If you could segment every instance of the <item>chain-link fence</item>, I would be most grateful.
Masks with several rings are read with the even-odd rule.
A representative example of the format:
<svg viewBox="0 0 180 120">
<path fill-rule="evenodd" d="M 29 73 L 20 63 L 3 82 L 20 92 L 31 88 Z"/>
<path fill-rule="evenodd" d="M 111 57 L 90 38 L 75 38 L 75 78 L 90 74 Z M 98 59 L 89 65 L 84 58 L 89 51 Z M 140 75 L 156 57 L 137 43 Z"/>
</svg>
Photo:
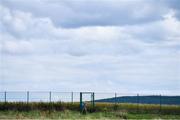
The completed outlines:
<svg viewBox="0 0 180 120">
<path fill-rule="evenodd" d="M 6 91 L 4 92 L 0 92 L 0 102 L 59 102 L 79 102 L 80 100 L 80 92 L 58 92 L 46 91 L 48 92 L 42 91 L 28 91 L 24 92 Z M 143 104 L 159 104 L 160 106 L 163 105 L 180 105 L 180 96 L 178 95 L 174 96 L 166 95 L 154 95 L 132 94 L 114 93 L 94 93 L 95 103 L 105 103 L 110 104 L 115 103 L 113 104 L 122 103 Z M 91 96 L 89 95 L 84 95 L 83 97 L 83 101 L 89 101 L 91 100 Z"/>
</svg>

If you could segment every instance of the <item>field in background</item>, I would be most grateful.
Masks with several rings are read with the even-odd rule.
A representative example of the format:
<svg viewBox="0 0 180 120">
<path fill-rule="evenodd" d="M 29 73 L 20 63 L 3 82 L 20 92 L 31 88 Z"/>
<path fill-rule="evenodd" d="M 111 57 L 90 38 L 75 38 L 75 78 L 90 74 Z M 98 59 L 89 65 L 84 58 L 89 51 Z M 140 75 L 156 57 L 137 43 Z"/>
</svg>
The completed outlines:
<svg viewBox="0 0 180 120">
<path fill-rule="evenodd" d="M 22 118 L 31 118 L 41 119 L 45 118 L 64 119 L 68 118 L 69 119 L 115 119 L 122 118 L 126 119 L 127 118 L 131 119 L 134 118 L 139 119 L 144 118 L 142 119 L 155 118 L 159 118 L 166 119 L 164 118 L 173 119 L 180 119 L 180 106 L 172 105 L 163 105 L 160 109 L 159 105 L 139 104 L 128 104 L 124 103 L 120 104 L 108 103 L 96 103 L 95 107 L 93 109 L 92 106 L 87 106 L 88 110 L 88 114 L 84 115 L 79 112 L 79 102 L 73 103 L 53 102 L 49 103 L 41 102 L 32 102 L 28 103 L 22 102 L 6 102 L 8 103 L 1 102 L 0 105 L 0 119 L 8 119 L 15 118 L 19 119 Z"/>
</svg>

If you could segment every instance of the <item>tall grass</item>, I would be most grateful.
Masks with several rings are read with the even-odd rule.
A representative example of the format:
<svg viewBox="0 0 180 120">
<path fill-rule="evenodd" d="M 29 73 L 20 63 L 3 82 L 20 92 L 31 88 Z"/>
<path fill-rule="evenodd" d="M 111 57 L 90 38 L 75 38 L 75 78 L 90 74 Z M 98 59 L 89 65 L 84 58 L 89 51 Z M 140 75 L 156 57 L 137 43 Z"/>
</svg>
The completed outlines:
<svg viewBox="0 0 180 120">
<path fill-rule="evenodd" d="M 63 111 L 67 109 L 72 110 L 77 110 L 75 111 L 79 110 L 79 104 L 77 103 L 72 103 L 74 104 L 69 103 L 57 102 L 53 102 L 49 103 L 45 102 L 32 102 L 28 103 L 22 102 L 9 102 L 3 103 L 5 102 L 0 102 L 0 111 L 11 110 L 23 111 L 38 110 L 47 111 L 45 110 L 50 110 Z"/>
<path fill-rule="evenodd" d="M 130 113 L 137 113 L 158 114 L 175 114 L 180 115 L 180 106 L 163 105 L 163 106 L 156 105 L 142 104 L 128 104 L 122 103 L 124 104 L 103 103 L 96 103 L 94 108 L 89 104 L 88 103 L 87 110 L 90 112 L 103 112 L 120 111 L 124 111 Z M 11 110 L 18 111 L 32 111 L 36 110 L 45 111 L 64 111 L 66 110 L 79 111 L 79 103 L 72 103 L 54 102 L 49 103 L 41 102 L 32 102 L 28 103 L 20 102 L 9 102 L 3 103 L 5 102 L 0 102 L 0 111 L 7 111 Z"/>
</svg>

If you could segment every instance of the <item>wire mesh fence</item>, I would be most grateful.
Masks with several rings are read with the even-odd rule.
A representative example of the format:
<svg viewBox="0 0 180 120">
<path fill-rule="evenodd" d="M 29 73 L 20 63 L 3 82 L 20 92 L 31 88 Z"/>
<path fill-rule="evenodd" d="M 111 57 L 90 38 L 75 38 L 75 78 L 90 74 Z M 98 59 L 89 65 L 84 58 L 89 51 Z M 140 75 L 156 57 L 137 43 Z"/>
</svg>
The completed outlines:
<svg viewBox="0 0 180 120">
<path fill-rule="evenodd" d="M 64 92 L 40 91 L 21 91 L 23 92 L 17 91 L 18 92 L 12 91 L 6 91 L 4 92 L 0 92 L 0 102 L 72 102 L 70 103 L 79 102 L 80 100 L 80 92 Z M 140 104 L 157 104 L 161 106 L 162 105 L 180 105 L 180 96 L 178 95 L 174 96 L 166 95 L 150 95 L 136 94 L 132 94 L 114 93 L 94 93 L 94 97 L 95 103 L 100 103 L 113 104 L 123 103 Z M 89 95 L 84 95 L 83 97 L 83 101 L 91 101 L 91 96 Z"/>
</svg>

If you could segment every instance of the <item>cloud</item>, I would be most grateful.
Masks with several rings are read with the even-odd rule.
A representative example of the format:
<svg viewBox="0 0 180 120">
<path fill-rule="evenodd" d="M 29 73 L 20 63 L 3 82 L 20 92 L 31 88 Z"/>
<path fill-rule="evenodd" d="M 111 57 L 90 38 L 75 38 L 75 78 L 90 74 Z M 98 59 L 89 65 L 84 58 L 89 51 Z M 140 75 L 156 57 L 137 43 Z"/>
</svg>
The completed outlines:
<svg viewBox="0 0 180 120">
<path fill-rule="evenodd" d="M 111 26 L 135 24 L 140 24 L 144 23 L 151 22 L 162 19 L 162 15 L 166 14 L 169 8 L 166 6 L 161 6 L 161 2 L 153 1 L 155 0 L 145 1 L 147 2 L 140 0 L 135 2 L 129 1 L 121 1 L 115 0 L 111 1 L 107 0 L 101 1 L 84 1 L 82 0 L 78 2 L 70 0 L 62 1 L 57 1 L 55 0 L 51 1 L 47 0 L 41 1 L 21 1 L 23 0 L 6 1 L 2 0 L 2 4 L 15 10 L 19 10 L 28 12 L 32 12 L 33 15 L 40 17 L 47 17 L 52 19 L 53 23 L 59 26 L 64 27 L 70 28 L 88 26 Z M 41 8 L 38 8 L 40 4 Z"/>
<path fill-rule="evenodd" d="M 0 17 L 0 38 L 1 56 L 2 58 L 0 66 L 1 74 L 1 90 L 26 90 L 30 89 L 37 90 L 82 91 L 84 90 L 95 91 L 121 91 L 140 92 L 145 91 L 151 93 L 155 91 L 160 92 L 176 93 L 180 90 L 179 85 L 180 57 L 180 35 L 179 31 L 180 27 L 180 22 L 176 16 L 176 9 L 168 9 L 156 12 L 157 18 L 150 14 L 155 13 L 154 8 L 157 5 L 152 1 L 148 4 L 142 1 L 137 1 L 145 6 L 141 12 L 133 12 L 135 3 L 124 2 L 119 6 L 116 1 L 112 2 L 104 1 L 102 3 L 88 1 L 89 7 L 84 6 L 87 2 L 77 2 L 77 3 L 53 1 L 37 1 L 43 7 L 35 8 L 38 7 L 33 2 L 28 4 L 23 2 L 19 7 L 18 2 L 3 1 L 0 7 L 1 16 Z M 116 23 L 121 19 L 116 13 L 120 10 L 124 11 L 124 23 Z M 60 11 L 58 18 L 51 16 L 52 10 L 56 9 Z M 67 12 L 63 13 L 65 17 L 61 16 L 61 11 L 59 6 Z M 92 6 L 97 6 L 97 9 L 92 9 Z M 73 25 L 67 20 L 73 20 Z M 113 20 L 106 19 L 110 16 Z M 59 25 L 55 22 L 60 20 Z M 76 11 L 80 15 L 75 15 Z M 149 17 L 152 19 L 146 21 Z M 37 9 L 37 14 L 34 12 Z M 127 13 L 132 13 L 128 16 Z M 67 18 L 67 16 L 74 19 Z M 32 9 L 32 5 L 35 9 Z M 166 6 L 160 6 L 164 8 Z M 67 14 L 71 11 L 71 14 Z"/>
<path fill-rule="evenodd" d="M 36 55 L 32 56 L 23 56 L 25 57 L 17 56 L 6 56 L 6 62 L 4 62 L 4 77 L 6 78 L 3 88 L 7 90 L 45 90 L 66 91 L 70 90 L 77 91 L 87 90 L 94 91 L 107 91 L 111 92 L 115 91 L 124 92 L 120 90 L 129 90 L 129 92 L 142 92 L 142 90 L 148 91 L 152 94 L 151 90 L 154 89 L 158 91 L 169 91 L 176 93 L 179 89 L 178 83 L 179 81 L 179 73 L 178 75 L 179 67 L 179 62 L 176 55 L 164 55 L 155 57 L 145 56 L 131 56 L 121 57 L 123 56 L 113 56 L 105 55 L 107 56 L 99 55 L 93 55 L 89 56 L 77 57 L 66 55 Z M 18 87 L 22 84 L 26 87 Z M 12 82 L 14 86 L 12 88 Z"/>
<path fill-rule="evenodd" d="M 178 0 L 165 0 L 164 3 L 167 4 L 165 5 L 169 7 L 167 8 L 173 9 L 175 11 L 175 15 L 177 19 L 180 19 L 180 6 L 179 8 L 180 1 Z"/>
<path fill-rule="evenodd" d="M 3 49 L 5 53 L 15 54 L 19 54 L 24 53 L 22 54 L 27 54 L 32 51 L 33 46 L 31 45 L 32 44 L 26 41 L 20 41 L 16 42 L 10 41 L 6 41 L 3 45 L 3 47 L 6 49 Z"/>
<path fill-rule="evenodd" d="M 68 29 L 57 27 L 52 23 L 50 19 L 46 18 L 37 18 L 31 15 L 31 13 L 27 13 L 19 11 L 14 12 L 6 12 L 12 19 L 11 21 L 5 19 L 6 16 L 2 17 L 2 24 L 3 28 L 9 29 L 5 31 L 2 35 L 2 39 L 5 39 L 11 42 L 15 40 L 28 41 L 29 46 L 28 44 L 27 49 L 32 45 L 31 50 L 36 49 L 35 53 L 66 53 L 77 56 L 85 55 L 90 54 L 113 54 L 111 55 L 120 54 L 133 54 L 140 53 L 144 51 L 148 51 L 150 47 L 159 50 L 169 51 L 165 48 L 174 48 L 179 46 L 178 39 L 180 36 L 178 31 L 180 27 L 179 22 L 173 15 L 173 11 L 171 11 L 166 15 L 165 15 L 163 20 L 158 21 L 142 25 L 141 26 L 137 25 L 117 26 L 118 27 L 108 26 L 104 27 L 100 26 L 92 27 L 84 27 L 78 28 Z M 14 28 L 14 24 L 17 25 L 16 20 L 13 19 L 18 19 L 23 22 L 22 23 L 25 29 L 20 29 L 23 27 Z M 170 27 L 174 25 L 176 27 Z M 3 8 L 8 10 L 8 8 Z"/>
</svg>

